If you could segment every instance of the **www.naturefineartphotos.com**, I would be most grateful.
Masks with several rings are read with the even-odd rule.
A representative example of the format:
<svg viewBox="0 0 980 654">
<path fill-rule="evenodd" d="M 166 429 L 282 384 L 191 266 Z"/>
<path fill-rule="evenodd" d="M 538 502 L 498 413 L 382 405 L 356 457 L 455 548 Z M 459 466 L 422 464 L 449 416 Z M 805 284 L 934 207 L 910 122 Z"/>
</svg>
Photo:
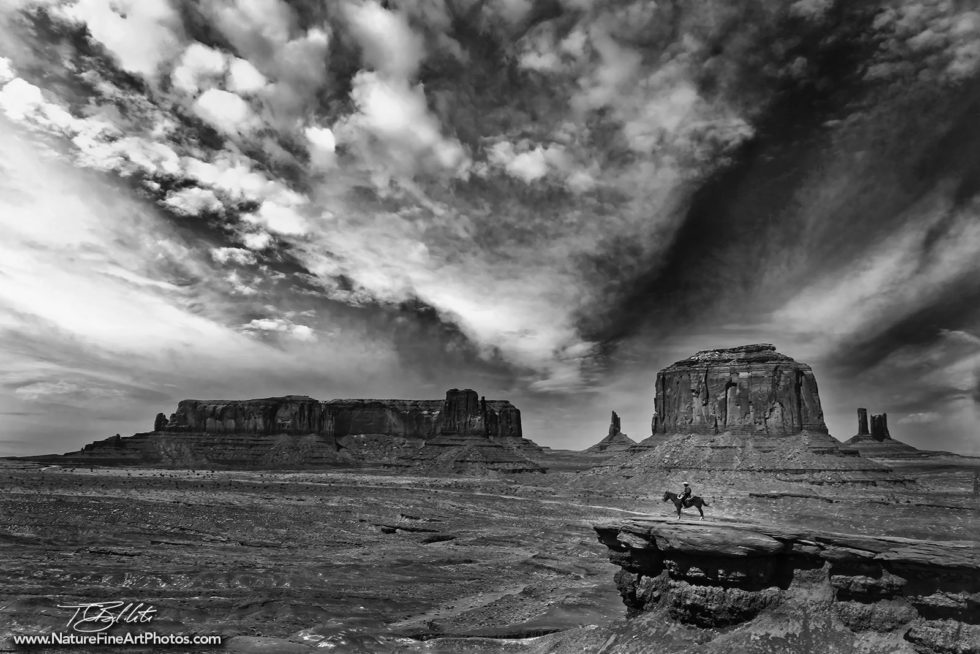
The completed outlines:
<svg viewBox="0 0 980 654">
<path fill-rule="evenodd" d="M 980 2 L 950 0 L 672 0 L 0 0 L 0 651 L 19 651 L 21 637 L 73 636 L 58 651 L 171 651 L 286 652 L 831 652 L 960 654 L 980 651 L 980 146 Z"/>
</svg>

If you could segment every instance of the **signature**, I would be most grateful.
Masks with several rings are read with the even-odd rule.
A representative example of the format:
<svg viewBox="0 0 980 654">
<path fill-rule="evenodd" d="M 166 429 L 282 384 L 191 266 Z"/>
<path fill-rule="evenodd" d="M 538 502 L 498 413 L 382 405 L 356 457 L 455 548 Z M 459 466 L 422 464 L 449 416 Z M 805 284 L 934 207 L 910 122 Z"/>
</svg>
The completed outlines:
<svg viewBox="0 0 980 654">
<path fill-rule="evenodd" d="M 67 627 L 79 633 L 96 633 L 104 631 L 117 624 L 141 624 L 151 622 L 157 612 L 154 606 L 141 602 L 137 604 L 120 601 L 98 602 L 70 605 L 58 605 L 58 608 L 75 609 L 74 615 L 67 621 Z"/>
</svg>

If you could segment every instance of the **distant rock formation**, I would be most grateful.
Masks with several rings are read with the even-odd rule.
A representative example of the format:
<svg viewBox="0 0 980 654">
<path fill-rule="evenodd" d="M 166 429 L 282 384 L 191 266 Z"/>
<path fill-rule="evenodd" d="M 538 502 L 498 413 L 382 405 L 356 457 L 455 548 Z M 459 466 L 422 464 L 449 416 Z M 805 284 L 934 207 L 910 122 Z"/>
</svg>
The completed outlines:
<svg viewBox="0 0 980 654">
<path fill-rule="evenodd" d="M 880 441 L 891 438 L 888 428 L 887 421 L 887 413 L 883 413 L 879 415 L 871 415 L 871 437 L 873 440 Z"/>
<path fill-rule="evenodd" d="M 868 410 L 864 408 L 858 408 L 858 433 L 846 441 L 845 445 L 861 452 L 862 456 L 872 459 L 888 459 L 901 460 L 925 458 L 930 458 L 945 454 L 955 456 L 948 453 L 920 450 L 892 438 L 888 429 L 887 413 L 870 416 L 870 431 L 868 420 Z"/>
<path fill-rule="evenodd" d="M 296 467 L 334 465 L 382 465 L 411 462 L 426 443 L 447 434 L 497 450 L 520 453 L 541 452 L 541 447 L 523 437 L 520 412 L 510 401 L 481 399 L 473 390 L 451 389 L 444 400 L 382 400 L 362 399 L 319 401 L 306 396 L 290 396 L 245 400 L 221 401 L 181 400 L 169 420 L 159 413 L 155 421 L 155 431 L 124 438 L 117 436 L 87 445 L 80 451 L 31 459 L 75 465 L 158 465 L 180 467 L 226 466 L 231 467 Z M 521 465 L 499 468 L 487 464 L 489 470 L 517 468 Z M 477 472 L 478 465 L 468 467 L 469 472 Z M 531 467 L 541 471 L 541 467 L 530 461 Z M 503 461 L 506 457 L 498 452 L 497 459 Z"/>
<path fill-rule="evenodd" d="M 980 591 L 980 543 L 943 543 L 823 532 L 811 533 L 795 529 L 735 523 L 679 523 L 673 520 L 643 519 L 594 525 L 600 542 L 608 547 L 610 561 L 622 569 L 614 576 L 630 618 L 652 613 L 649 624 L 680 623 L 690 628 L 725 629 L 724 645 L 710 651 L 741 652 L 798 652 L 863 651 L 872 654 L 977 652 L 980 635 L 975 603 Z M 768 613 L 778 616 L 780 628 L 776 636 Z"/>
<path fill-rule="evenodd" d="M 856 449 L 846 448 L 829 434 L 824 420 L 816 380 L 810 367 L 776 351 L 773 345 L 759 344 L 702 351 L 657 372 L 652 436 L 607 462 L 606 468 L 597 469 L 597 473 L 628 478 L 647 475 L 657 477 L 672 470 L 713 471 L 773 472 L 788 480 L 846 483 L 872 483 L 895 480 L 886 466 L 862 457 Z"/>
<path fill-rule="evenodd" d="M 658 372 L 655 385 L 656 389 L 652 427 L 652 434 L 700 433 L 705 434 L 729 433 L 751 435 L 763 434 L 773 436 L 797 434 L 806 431 L 827 433 L 815 378 L 810 367 L 776 351 L 771 344 L 756 344 L 736 347 L 701 351 Z"/>
<path fill-rule="evenodd" d="M 467 474 L 489 472 L 521 473 L 526 472 L 546 472 L 542 466 L 524 455 L 521 450 L 541 451 L 540 447 L 520 436 L 520 413 L 511 405 L 494 408 L 494 403 L 478 397 L 475 391 L 468 389 L 452 389 L 447 392 L 438 420 L 438 436 L 428 439 L 413 457 L 411 464 L 428 472 L 459 473 Z"/>
<path fill-rule="evenodd" d="M 354 434 L 382 434 L 413 438 L 427 438 L 435 435 L 442 404 L 442 400 L 385 400 L 361 399 L 318 401 L 308 396 L 291 396 L 229 401 L 181 400 L 164 428 L 158 431 L 170 433 L 247 434 L 317 434 L 339 438 Z"/>
<path fill-rule="evenodd" d="M 615 411 L 612 411 L 610 424 L 607 436 L 597 443 L 584 451 L 587 453 L 611 453 L 624 451 L 636 445 L 636 442 L 631 439 L 627 434 L 621 432 L 621 423 L 620 418 Z"/>
</svg>

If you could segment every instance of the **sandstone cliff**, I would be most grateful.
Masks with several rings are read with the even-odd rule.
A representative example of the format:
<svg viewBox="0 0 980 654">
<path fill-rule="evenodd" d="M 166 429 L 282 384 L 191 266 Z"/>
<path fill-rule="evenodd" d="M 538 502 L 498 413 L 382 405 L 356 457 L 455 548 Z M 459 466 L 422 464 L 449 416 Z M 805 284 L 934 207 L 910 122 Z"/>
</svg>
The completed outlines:
<svg viewBox="0 0 980 654">
<path fill-rule="evenodd" d="M 524 451 L 541 449 L 520 436 L 520 415 L 518 410 L 508 403 L 488 402 L 469 389 L 452 389 L 447 392 L 437 423 L 438 436 L 427 440 L 415 454 L 410 464 L 429 472 L 463 473 L 500 472 L 512 473 L 545 472 L 544 467 L 524 455 Z"/>
<path fill-rule="evenodd" d="M 426 443 L 450 436 L 466 444 L 479 446 L 479 456 L 471 455 L 465 471 L 542 469 L 522 454 L 540 452 L 538 445 L 523 437 L 520 412 L 510 401 L 481 399 L 473 390 L 451 389 L 444 400 L 385 400 L 363 399 L 319 401 L 304 395 L 229 401 L 182 400 L 168 419 L 159 414 L 154 422 L 156 431 L 125 438 L 117 436 L 87 445 L 78 452 L 33 458 L 70 465 L 160 465 L 184 467 L 297 467 L 327 465 L 382 465 L 411 463 Z"/>
<path fill-rule="evenodd" d="M 713 434 L 723 432 L 751 435 L 761 434 L 774 436 L 797 434 L 803 431 L 827 432 L 819 399 L 816 380 L 810 367 L 776 351 L 774 345 L 756 344 L 723 349 L 714 349 L 701 351 L 658 372 L 655 384 L 654 413 L 652 423 L 652 434 L 692 433 Z"/>
<path fill-rule="evenodd" d="M 867 484 L 908 481 L 879 463 L 862 457 L 856 449 L 844 447 L 828 433 L 823 417 L 816 380 L 810 367 L 776 351 L 772 345 L 761 344 L 702 351 L 657 372 L 652 436 L 596 468 L 592 475 L 634 483 L 659 482 L 669 473 L 688 471 L 702 479 L 719 472 L 762 473 L 788 481 Z"/>
<path fill-rule="evenodd" d="M 712 630 L 710 651 L 756 653 L 864 651 L 869 654 L 980 654 L 980 543 L 938 543 L 905 539 L 808 532 L 776 527 L 731 523 L 682 523 L 666 520 L 636 520 L 595 525 L 599 540 L 608 547 L 610 560 L 622 569 L 614 576 L 630 617 L 651 615 L 655 626 L 665 620 L 694 629 Z"/>
</svg>

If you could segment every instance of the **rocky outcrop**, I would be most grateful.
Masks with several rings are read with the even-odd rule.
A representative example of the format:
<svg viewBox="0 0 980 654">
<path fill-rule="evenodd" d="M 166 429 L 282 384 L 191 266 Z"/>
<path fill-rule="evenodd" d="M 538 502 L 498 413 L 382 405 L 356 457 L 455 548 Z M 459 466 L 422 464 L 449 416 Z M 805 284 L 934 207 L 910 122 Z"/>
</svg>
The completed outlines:
<svg viewBox="0 0 980 654">
<path fill-rule="evenodd" d="M 181 400 L 164 428 L 158 431 L 174 433 L 241 434 L 318 434 L 339 437 L 355 434 L 385 434 L 411 438 L 428 438 L 436 435 L 442 402 L 438 400 L 333 400 L 322 402 L 306 396 L 285 396 L 250 400 L 223 401 Z"/>
<path fill-rule="evenodd" d="M 532 449 L 522 445 L 520 433 L 519 412 L 508 403 L 492 403 L 478 397 L 475 391 L 452 389 L 447 392 L 438 421 L 438 436 L 426 441 L 413 458 L 411 464 L 427 471 L 469 474 L 489 471 L 510 473 L 545 472 L 543 467 L 523 454 L 522 450 Z M 528 441 L 533 448 L 541 449 Z"/>
<path fill-rule="evenodd" d="M 693 471 L 700 477 L 720 472 L 766 473 L 786 481 L 872 484 L 908 481 L 891 473 L 885 465 L 861 457 L 858 450 L 846 447 L 829 435 L 823 417 L 816 380 L 810 367 L 776 351 L 772 345 L 763 344 L 702 351 L 657 373 L 653 435 L 596 469 L 594 475 L 625 479 L 634 483 L 655 482 L 674 472 Z"/>
<path fill-rule="evenodd" d="M 887 438 L 891 438 L 888 428 L 887 421 L 887 413 L 883 413 L 879 415 L 871 415 L 871 431 L 870 435 L 872 439 L 879 441 L 883 440 Z"/>
<path fill-rule="evenodd" d="M 485 398 L 482 402 L 476 392 L 470 389 L 452 389 L 447 392 L 438 421 L 438 433 L 443 434 L 489 436 L 486 414 L 487 410 Z"/>
<path fill-rule="evenodd" d="M 872 459 L 893 460 L 906 460 L 934 458 L 942 455 L 955 456 L 948 453 L 920 450 L 892 438 L 889 432 L 887 422 L 887 412 L 879 415 L 871 415 L 869 431 L 868 414 L 867 408 L 858 408 L 858 434 L 845 441 L 845 445 L 860 452 L 862 456 Z"/>
<path fill-rule="evenodd" d="M 864 651 L 874 653 L 980 654 L 980 543 L 938 543 L 906 539 L 809 532 L 777 527 L 732 523 L 682 523 L 666 520 L 636 520 L 595 525 L 599 541 L 608 547 L 610 560 L 622 569 L 614 576 L 630 617 L 653 613 L 675 622 L 701 629 L 725 628 L 724 646 L 710 651 L 755 652 Z"/>
<path fill-rule="evenodd" d="M 727 433 L 751 435 L 785 436 L 804 432 L 827 432 L 814 375 L 810 367 L 776 351 L 774 345 L 758 344 L 701 351 L 658 372 L 656 379 L 652 434 L 700 433 L 705 434 Z"/>
<path fill-rule="evenodd" d="M 858 408 L 858 436 L 865 435 L 870 435 L 868 420 L 868 413 L 866 408 Z"/>
<path fill-rule="evenodd" d="M 615 411 L 612 411 L 608 433 L 604 438 L 594 445 L 585 450 L 586 453 L 612 453 L 625 451 L 637 444 L 631 439 L 628 435 L 621 432 L 621 423 L 620 418 Z"/>
<path fill-rule="evenodd" d="M 473 464 L 466 466 L 468 472 L 478 472 L 477 460 L 507 462 L 503 466 L 485 465 L 490 470 L 532 469 L 539 471 L 543 469 L 522 454 L 538 452 L 542 449 L 522 435 L 520 411 L 508 401 L 481 399 L 473 390 L 451 389 L 444 400 L 381 400 L 363 399 L 319 401 L 303 395 L 231 401 L 181 400 L 169 419 L 159 413 L 155 421 L 156 431 L 125 438 L 117 436 L 87 445 L 82 451 L 32 458 L 69 465 L 159 465 L 183 467 L 298 467 L 328 465 L 367 465 L 410 464 L 426 443 L 447 437 L 480 446 L 480 456 L 471 456 Z"/>
</svg>

